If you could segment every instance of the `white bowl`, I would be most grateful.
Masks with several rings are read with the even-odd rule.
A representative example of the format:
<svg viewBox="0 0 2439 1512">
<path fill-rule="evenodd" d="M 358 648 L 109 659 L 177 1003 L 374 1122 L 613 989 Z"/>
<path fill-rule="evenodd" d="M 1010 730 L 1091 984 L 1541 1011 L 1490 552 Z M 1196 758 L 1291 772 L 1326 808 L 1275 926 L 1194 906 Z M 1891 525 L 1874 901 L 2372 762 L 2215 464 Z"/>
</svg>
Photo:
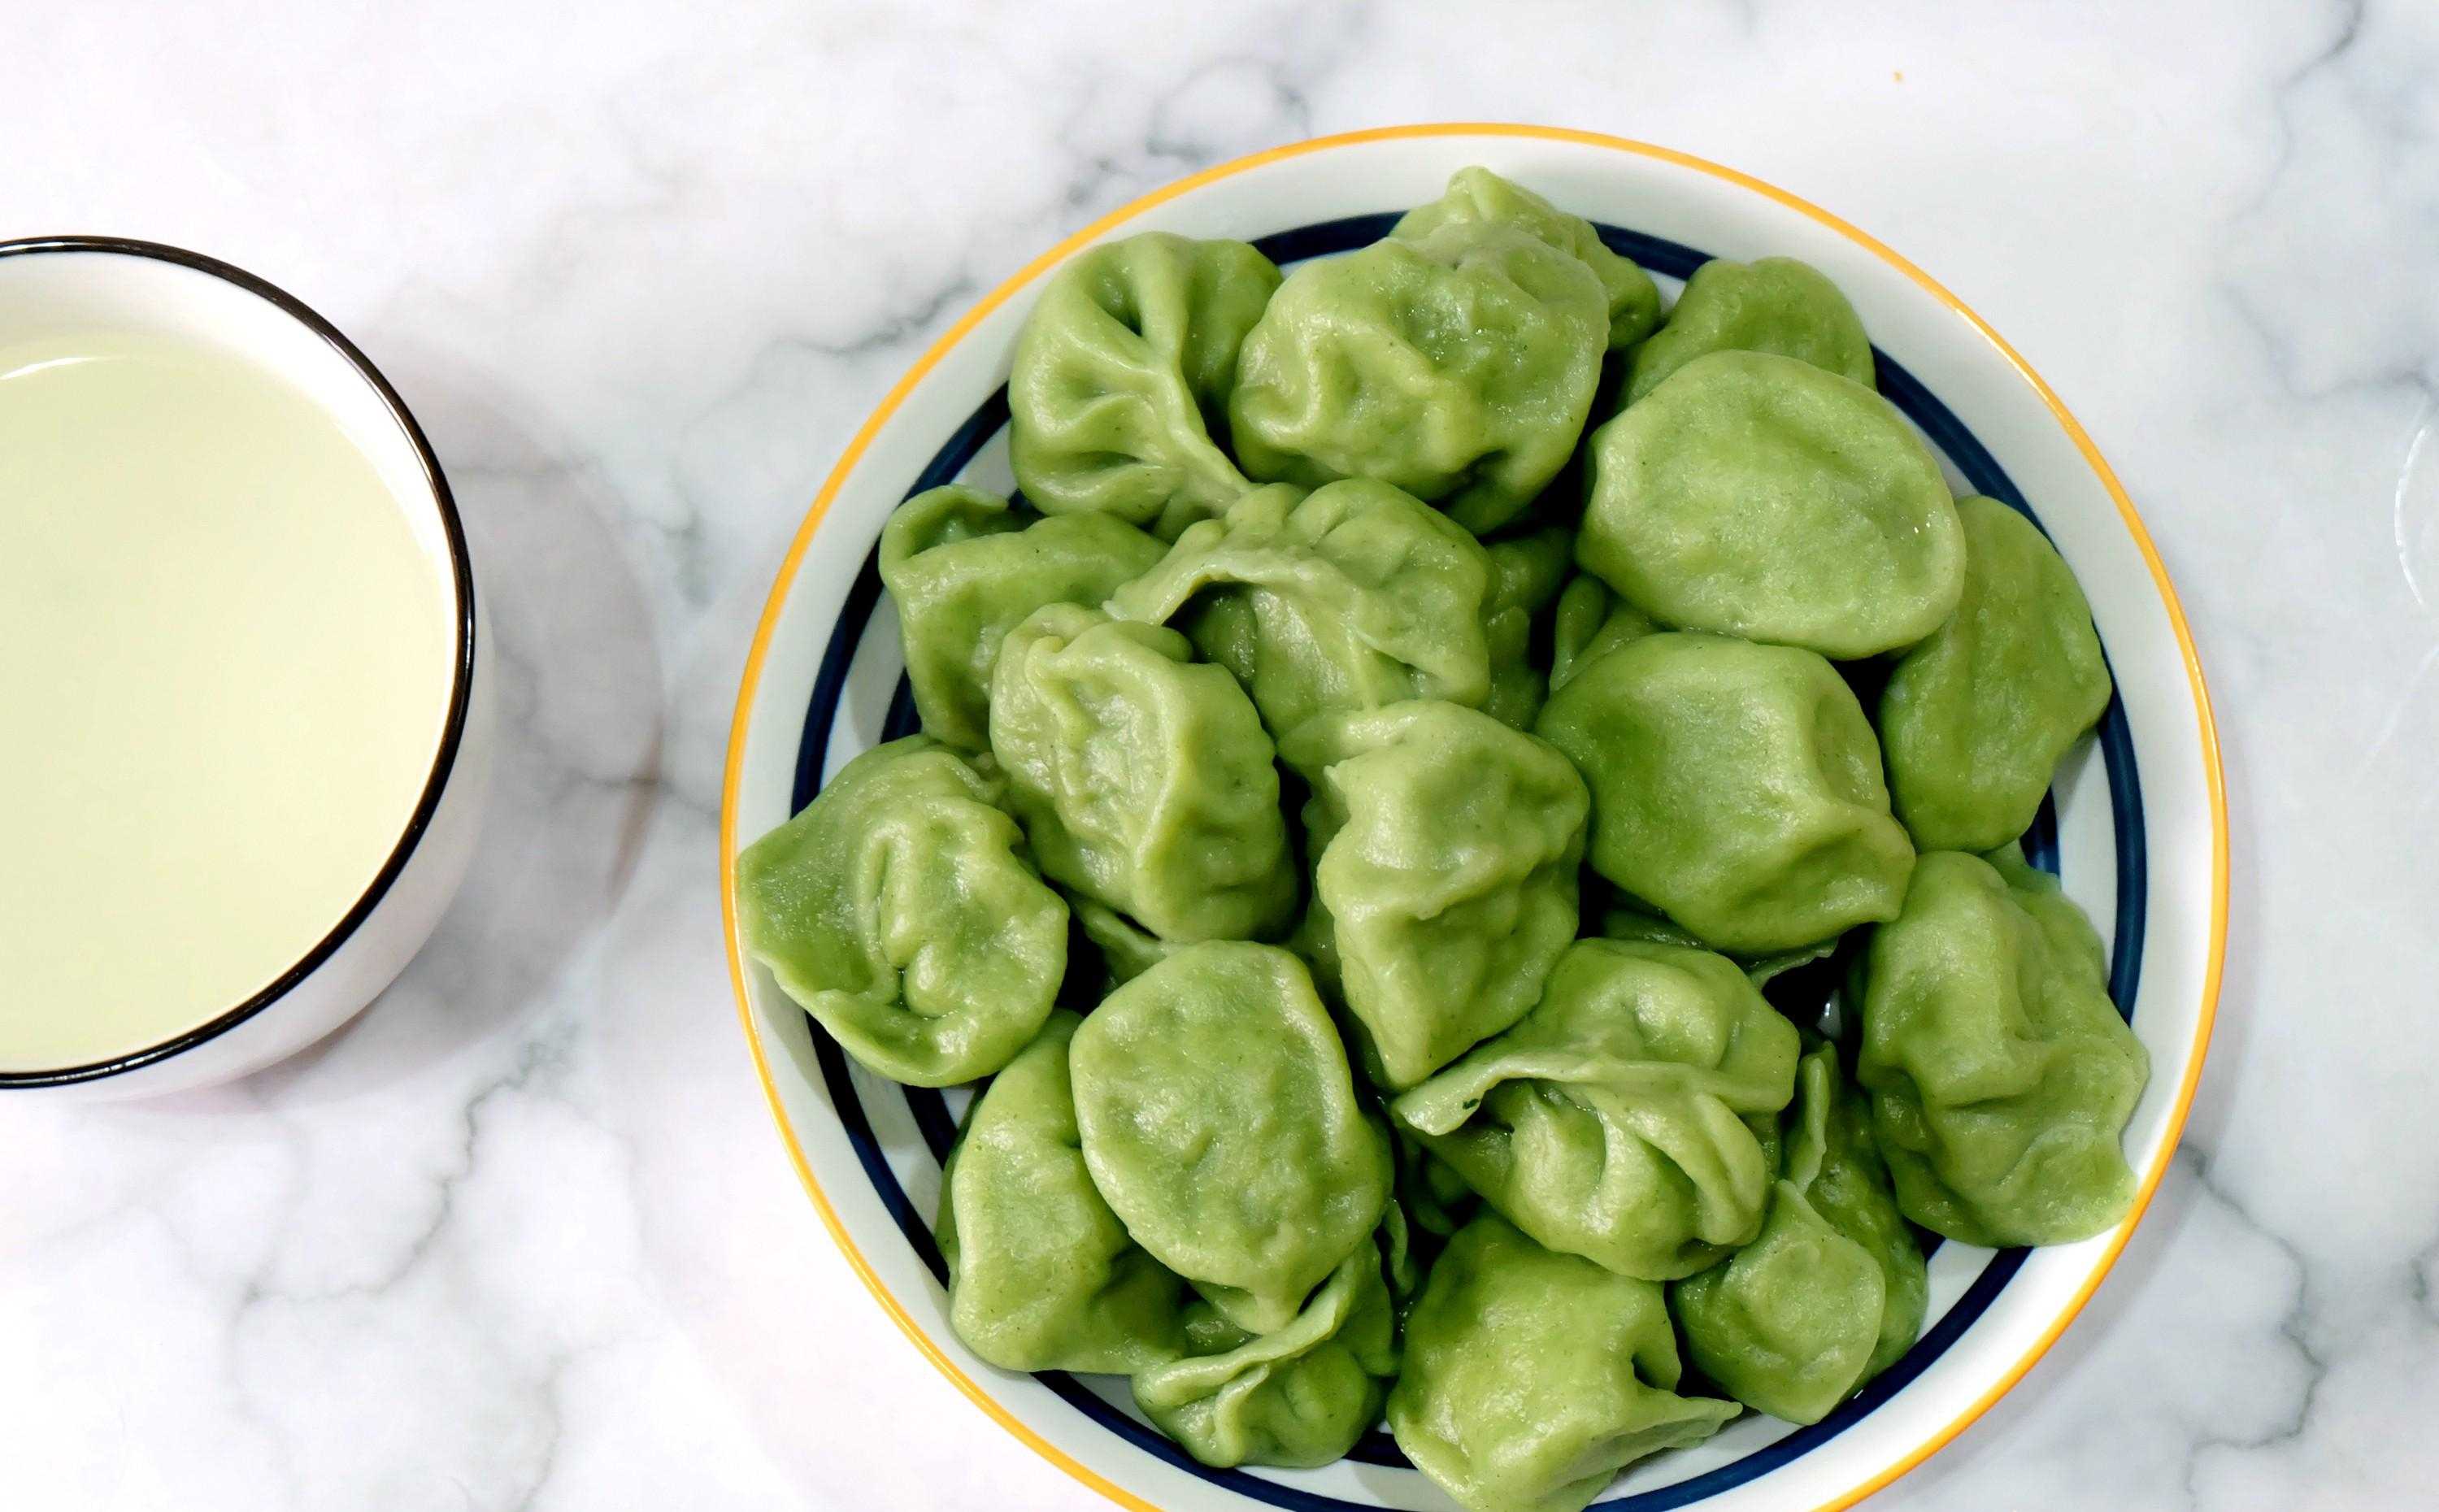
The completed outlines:
<svg viewBox="0 0 2439 1512">
<path fill-rule="evenodd" d="M 1888 1484 L 1953 1437 L 2014 1384 L 2072 1321 L 2125 1245 L 2171 1158 L 2199 1074 L 2217 991 L 2225 928 L 2227 837 L 2222 781 L 2207 697 L 2176 595 L 2127 499 L 2082 428 L 2005 342 L 1932 279 L 1860 230 L 1754 179 L 1666 149 L 1584 133 L 1505 125 L 1429 125 L 1359 133 L 1280 148 L 1198 174 L 1115 211 L 1039 258 L 982 301 L 917 363 L 856 436 L 812 506 L 780 569 L 747 662 L 727 760 L 722 856 L 787 818 L 845 758 L 908 726 L 897 638 L 872 563 L 873 543 L 891 507 L 917 489 L 958 477 L 1006 489 L 1004 386 L 1015 336 L 1048 272 L 1084 245 L 1149 229 L 1257 240 L 1281 262 L 1376 239 L 1398 210 L 1436 198 L 1453 169 L 1482 163 L 1615 232 L 1618 245 L 1671 284 L 1705 257 L 1795 256 L 1826 272 L 1851 298 L 1878 344 L 1882 387 L 1945 454 L 1955 486 L 2028 504 L 2083 580 L 2121 696 L 2055 790 L 2055 831 L 2038 837 L 2114 949 L 2112 987 L 2152 1058 L 2152 1078 L 2126 1136 L 2141 1194 L 2120 1226 L 2080 1244 L 2003 1254 L 1946 1243 L 1932 1255 L 1932 1317 L 1910 1356 L 1823 1423 L 1805 1430 L 1749 1414 L 1706 1445 L 1637 1463 L 1597 1504 L 1612 1509 L 1842 1507 Z M 724 866 L 729 952 L 745 1027 L 782 1135 L 824 1219 L 855 1268 L 917 1345 L 1005 1428 L 1087 1485 L 1126 1506 L 1188 1509 L 1447 1507 L 1446 1500 L 1376 1438 L 1350 1461 L 1311 1471 L 1214 1471 L 1196 1465 L 1129 1414 L 1123 1383 L 1009 1374 L 982 1363 L 952 1332 L 931 1229 L 939 1159 L 963 1099 L 902 1089 L 854 1068 L 743 951 Z"/>
<path fill-rule="evenodd" d="M 279 377 L 322 405 L 371 461 L 450 593 L 455 638 L 449 706 L 429 775 L 410 817 L 381 868 L 343 917 L 313 948 L 261 990 L 184 1034 L 106 1060 L 48 1070 L 0 1073 L 0 1094 L 103 1098 L 151 1095 L 214 1084 L 261 1068 L 324 1037 L 364 1008 L 398 973 L 428 936 L 466 872 L 488 790 L 492 721 L 488 644 L 480 635 L 472 564 L 448 486 L 428 441 L 394 389 L 360 350 L 319 315 L 285 292 L 225 263 L 176 248 L 121 239 L 69 237 L 0 242 L 0 308 L 47 326 L 169 334 L 223 348 Z"/>
</svg>

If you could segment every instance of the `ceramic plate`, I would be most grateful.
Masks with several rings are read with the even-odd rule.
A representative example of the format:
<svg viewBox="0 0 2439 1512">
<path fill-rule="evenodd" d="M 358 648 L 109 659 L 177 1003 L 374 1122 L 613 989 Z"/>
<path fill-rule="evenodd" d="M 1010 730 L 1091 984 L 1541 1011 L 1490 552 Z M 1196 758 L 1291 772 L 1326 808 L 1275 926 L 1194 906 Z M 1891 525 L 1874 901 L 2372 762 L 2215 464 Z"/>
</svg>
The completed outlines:
<svg viewBox="0 0 2439 1512">
<path fill-rule="evenodd" d="M 1945 1243 L 1931 1255 L 1931 1311 L 1922 1339 L 1903 1360 L 1821 1424 L 1800 1429 L 1750 1414 L 1705 1445 L 1637 1463 L 1595 1504 L 1614 1512 L 1846 1506 L 1902 1474 L 1961 1431 L 2015 1383 L 2076 1315 L 2128 1238 L 2174 1150 L 2202 1063 L 2218 981 L 2225 923 L 2227 840 L 2222 784 L 2206 695 L 2177 597 L 2130 503 L 2083 429 L 2003 340 L 1927 276 L 1855 226 L 1746 175 L 1649 144 L 1540 127 L 1440 124 L 1352 133 L 1266 151 L 1188 178 L 1116 211 L 1041 256 L 958 321 L 891 391 L 846 449 L 781 564 L 744 671 L 726 770 L 721 845 L 728 948 L 744 1023 L 780 1131 L 825 1221 L 859 1273 L 917 1347 L 1006 1430 L 1093 1488 L 1127 1507 L 1220 1512 L 1450 1506 L 1377 1432 L 1346 1461 L 1314 1471 L 1213 1470 L 1198 1465 L 1131 1414 L 1123 1380 L 1002 1373 L 972 1357 L 948 1326 L 942 1261 L 932 1235 L 941 1162 L 966 1097 L 900 1087 L 862 1072 L 743 954 L 725 860 L 806 803 L 845 759 L 914 727 L 893 613 L 878 581 L 873 547 L 887 514 L 907 495 L 953 479 L 1007 490 L 1006 378 L 1015 336 L 1049 272 L 1085 245 L 1150 229 L 1252 240 L 1283 266 L 1371 242 L 1407 207 L 1435 199 L 1454 169 L 1482 163 L 1583 216 L 1670 289 L 1706 258 L 1793 255 L 1826 272 L 1848 295 L 1876 340 L 1881 387 L 1941 453 L 1954 485 L 2027 509 L 2055 541 L 2085 586 L 2119 689 L 2096 738 L 2068 761 L 2029 846 L 2091 915 L 2111 945 L 2111 991 L 2152 1057 L 2152 1080 L 2126 1135 L 2141 1195 L 2118 1228 L 2077 1245 L 2001 1253 Z"/>
</svg>

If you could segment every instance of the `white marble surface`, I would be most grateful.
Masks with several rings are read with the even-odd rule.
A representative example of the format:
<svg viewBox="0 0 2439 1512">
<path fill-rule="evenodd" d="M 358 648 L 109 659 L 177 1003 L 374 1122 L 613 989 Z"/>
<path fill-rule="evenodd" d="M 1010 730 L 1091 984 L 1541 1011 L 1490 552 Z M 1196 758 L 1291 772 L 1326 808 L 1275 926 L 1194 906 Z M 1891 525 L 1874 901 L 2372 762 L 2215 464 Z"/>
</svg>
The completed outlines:
<svg viewBox="0 0 2439 1512">
<path fill-rule="evenodd" d="M 2439 1140 L 2432 1137 L 2439 519 L 2439 20 L 2429 4 L 1964 7 L 1936 0 L 1855 9 L 1740 0 L 1679 6 L 915 6 L 134 3 L 16 4 L 0 29 L 0 235 L 98 229 L 187 243 L 247 265 L 319 305 L 384 365 L 434 433 L 474 536 L 503 651 L 506 756 L 491 830 L 466 896 L 409 975 L 351 1030 L 302 1060 L 216 1094 L 102 1111 L 0 1103 L 0 1504 L 13 1509 L 1065 1508 L 1085 1495 L 988 1424 L 900 1342 L 822 1235 L 769 1128 L 728 998 L 714 891 L 718 761 L 747 633 L 787 536 L 846 435 L 932 333 L 1035 250 L 1095 213 L 1200 165 L 1313 133 L 1419 118 L 1540 118 L 1668 142 L 1754 171 L 1847 215 L 1930 268 L 2010 336 L 2074 405 L 2127 480 L 2182 588 L 2220 704 L 2237 836 L 2233 947 L 2216 1045 L 2185 1150 L 2116 1273 L 2069 1337 L 1996 1412 L 1884 1499 L 1896 1507 L 2390 1507 L 2439 1497 Z"/>
</svg>

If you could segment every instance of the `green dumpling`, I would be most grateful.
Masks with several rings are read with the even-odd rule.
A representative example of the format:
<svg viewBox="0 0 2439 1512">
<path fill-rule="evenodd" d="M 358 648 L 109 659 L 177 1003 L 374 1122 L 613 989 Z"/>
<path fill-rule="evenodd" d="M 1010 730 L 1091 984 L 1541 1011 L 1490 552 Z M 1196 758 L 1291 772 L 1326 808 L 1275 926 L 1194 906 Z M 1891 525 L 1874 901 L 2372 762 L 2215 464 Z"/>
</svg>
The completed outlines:
<svg viewBox="0 0 2439 1512">
<path fill-rule="evenodd" d="M 1670 375 L 1696 358 L 1722 350 L 1761 351 L 1801 361 L 1870 388 L 1876 384 L 1872 347 L 1858 314 L 1833 282 L 1807 264 L 1789 258 L 1768 258 L 1745 264 L 1717 258 L 1696 269 L 1664 326 L 1633 353 L 1627 388 L 1628 402 L 1641 399 Z"/>
<path fill-rule="evenodd" d="M 1386 1404 L 1390 1431 L 1414 1466 L 1471 1512 L 1579 1512 L 1605 1490 L 1621 1468 L 1652 1453 L 1701 1442 L 1739 1414 L 1734 1402 L 1676 1395 L 1682 1368 L 1660 1288 L 1542 1248 L 1494 1215 L 1485 1214 L 1458 1233 L 1437 1261 L 1406 1324 L 1404 1364 Z"/>
<path fill-rule="evenodd" d="M 1305 812 L 1309 853 L 1315 857 L 1314 911 L 1329 933 L 1339 991 L 1361 1028 L 1366 1063 L 1388 1089 L 1410 1087 L 1485 1038 L 1507 1027 L 1531 1007 L 1551 967 L 1576 934 L 1578 876 L 1589 800 L 1581 778 L 1558 750 L 1479 711 L 1433 701 L 1410 701 L 1372 711 L 1316 717 L 1284 740 L 1280 755 L 1313 790 Z"/>
<path fill-rule="evenodd" d="M 1618 597 L 1600 578 L 1580 572 L 1567 582 L 1558 598 L 1553 627 L 1553 662 L 1547 685 L 1553 694 L 1574 679 L 1583 667 L 1610 650 L 1659 630 L 1649 616 Z"/>
<path fill-rule="evenodd" d="M 1609 297 L 1598 276 L 1578 258 L 1508 223 L 1454 220 L 1417 240 L 1393 237 L 1342 257 L 1309 262 L 1291 274 L 1244 344 L 1229 411 L 1234 446 L 1246 471 L 1255 478 L 1314 485 L 1347 477 L 1376 478 L 1441 507 L 1470 530 L 1487 533 L 1522 511 L 1567 461 L 1585 424 L 1610 333 Z"/>
<path fill-rule="evenodd" d="M 1578 563 L 1662 624 L 1806 648 L 1841 661 L 1910 647 L 1945 623 L 1963 591 L 1965 547 L 1954 504 L 1932 452 L 1895 407 L 1869 388 L 1789 357 L 1722 350 L 1693 360 L 1595 433 L 1590 444 L 1592 483 L 1577 551 Z"/>
<path fill-rule="evenodd" d="M 1208 943 L 1179 952 L 1113 992 L 1077 1030 L 1070 1055 L 1083 1153 L 1097 1187 L 1139 1244 L 1193 1284 L 1231 1323 L 1255 1334 L 1287 1327 L 1311 1291 L 1380 1222 L 1392 1187 L 1387 1138 L 1360 1102 L 1342 1041 L 1301 963 L 1284 949 L 1243 943 Z"/>
<path fill-rule="evenodd" d="M 1451 222 L 1486 222 L 1511 226 L 1582 260 L 1598 276 L 1608 298 L 1611 347 L 1623 349 L 1646 339 L 1660 323 L 1660 294 L 1650 276 L 1632 260 L 1609 249 L 1587 220 L 1558 208 L 1535 193 L 1478 166 L 1457 169 L 1441 200 L 1410 211 L 1397 222 L 1390 235 L 1406 240 L 1421 240 Z"/>
<path fill-rule="evenodd" d="M 1105 973 L 1104 989 L 1122 985 L 1186 946 L 1153 935 L 1127 916 L 1090 898 L 1077 896 L 1068 899 L 1074 921 L 1087 943 L 1099 957 Z"/>
<path fill-rule="evenodd" d="M 1522 536 L 1488 543 L 1489 584 L 1484 606 L 1484 628 L 1489 661 L 1489 693 L 1482 704 L 1483 711 L 1519 730 L 1529 730 L 1547 693 L 1551 675 L 1537 662 L 1547 654 L 1536 648 L 1546 615 L 1558 598 L 1572 563 L 1573 531 L 1551 525 Z"/>
<path fill-rule="evenodd" d="M 1282 814 L 1273 743 L 1241 688 L 1224 668 L 1194 663 L 1184 636 L 1164 628 L 1112 619 L 1095 608 L 1053 603 L 1035 613 L 1007 634 L 994 675 L 990 727 L 993 755 L 1008 778 L 1008 805 L 1025 827 L 1045 876 L 1128 916 L 1151 934 L 1172 941 L 1253 937 L 1287 926 L 1298 890 Z"/>
<path fill-rule="evenodd" d="M 1659 943 L 1699 949 L 1710 948 L 1691 932 L 1670 920 L 1621 903 L 1603 910 L 1592 934 L 1601 938 Z M 1756 987 L 1766 987 L 1774 978 L 1799 967 L 1822 960 L 1836 952 L 1838 938 L 1834 937 L 1812 945 L 1756 956 L 1734 958 Z"/>
<path fill-rule="evenodd" d="M 1002 787 L 930 737 L 915 736 L 875 747 L 846 764 L 804 809 L 745 849 L 735 862 L 739 920 L 748 952 L 772 970 L 779 986 L 865 1067 L 899 1082 L 936 1087 L 966 1082 L 997 1071 L 1032 1039 L 1048 1015 L 1066 967 L 1067 909 L 1027 860 L 1023 834 L 999 805 Z"/>
<path fill-rule="evenodd" d="M 1193 526 L 1157 566 L 1113 594 L 1109 608 L 1122 617 L 1156 624 L 1179 619 L 1203 655 L 1232 671 L 1253 698 L 1269 729 L 1282 737 L 1317 713 L 1429 698 L 1479 706 L 1491 689 L 1485 619 L 1491 566 L 1484 548 L 1447 516 L 1387 484 L 1354 478 L 1305 493 L 1290 485 L 1266 488 L 1244 496 L 1221 519 Z"/>
<path fill-rule="evenodd" d="M 1589 861 L 1601 875 L 1717 948 L 1747 956 L 1809 947 L 1861 922 L 1896 917 L 1914 854 L 1903 829 L 1891 815 L 1876 738 L 1847 683 L 1821 656 L 1798 649 L 1673 631 L 1644 636 L 1606 652 L 1551 696 L 1536 731 L 1572 758 L 1593 786 Z"/>
<path fill-rule="evenodd" d="M 1863 1099 L 1842 1082 L 1835 1046 L 1823 1043 L 1804 1056 L 1782 1147 L 1779 1175 L 1759 1236 L 1718 1265 L 1672 1285 L 1669 1300 L 1693 1362 L 1732 1397 L 1795 1424 L 1812 1424 L 1906 1352 L 1918 1335 L 1928 1301 L 1925 1262 L 1890 1190 L 1889 1178 L 1870 1133 Z"/>
<path fill-rule="evenodd" d="M 1258 1336 L 1234 1325 L 1206 1303 L 1188 1308 L 1186 1355 L 1139 1371 L 1130 1381 L 1134 1399 L 1149 1419 L 1202 1463 L 1222 1468 L 1247 1464 L 1309 1468 L 1338 1460 L 1376 1423 L 1398 1361 L 1395 1315 L 1380 1252 L 1369 1240 L 1357 1245 L 1286 1326 Z"/>
<path fill-rule="evenodd" d="M 1018 337 L 1008 383 L 1011 463 L 1027 501 L 1047 514 L 1104 513 L 1172 539 L 1193 521 L 1218 514 L 1250 486 L 1220 444 L 1240 347 L 1281 282 L 1280 272 L 1247 243 L 1149 232 L 1093 247 L 1071 259 L 1050 280 Z"/>
<path fill-rule="evenodd" d="M 1584 940 L 1562 954 L 1537 1006 L 1515 1025 L 1392 1102 L 1392 1115 L 1505 1217 L 1541 1244 L 1655 1282 L 1695 1273 L 1754 1237 L 1773 1173 L 1758 1132 L 1791 1098 L 1800 1044 L 1796 1029 L 1769 1005 L 1735 963 L 1709 952 L 1642 942 Z"/>
<path fill-rule="evenodd" d="M 1059 1009 L 976 1100 L 943 1168 L 937 1240 L 950 1269 L 950 1319 L 958 1336 L 984 1360 L 1004 1369 L 1130 1373 L 1178 1357 L 1184 1350 L 1184 1284 L 1134 1243 L 1095 1187 L 1082 1156 L 1069 1071 L 1069 1044 L 1082 1019 Z"/>
<path fill-rule="evenodd" d="M 1480 1203 L 1477 1197 L 1457 1172 L 1412 1133 L 1392 1125 L 1398 1208 L 1413 1231 L 1444 1239 L 1458 1230 Z"/>
<path fill-rule="evenodd" d="M 1923 849 L 1989 850 L 2019 837 L 2031 826 L 2062 756 L 2098 720 L 2110 697 L 2111 682 L 2086 600 L 2072 572 L 2038 528 L 2019 511 L 1989 498 L 1970 497 L 1957 503 L 1966 536 L 1965 592 L 1953 617 L 1896 662 L 1879 702 L 1879 729 L 1895 809 Z"/>
<path fill-rule="evenodd" d="M 2097 1235 L 2124 1216 L 2136 1183 L 2121 1148 L 2122 1134 L 2148 1079 L 2148 1056 L 2110 1001 L 2103 949 L 2089 922 L 2050 879 L 2003 857 L 2004 870 L 1970 854 L 1933 852 L 1920 858 L 1899 918 L 1878 928 L 1860 966 L 1862 1041 L 1857 1075 L 1871 1099 L 1874 1130 L 1906 1217 L 1954 1240 L 1987 1246 L 2059 1244 Z"/>
<path fill-rule="evenodd" d="M 1005 633 L 1041 606 L 1054 602 L 1098 604 L 1119 586 L 1148 571 L 1165 553 L 1161 543 L 1112 515 L 1091 514 L 1040 518 L 1011 507 L 1005 499 L 959 484 L 927 490 L 899 507 L 882 529 L 878 553 L 880 573 L 897 608 L 908 674 L 925 733 L 971 752 L 987 749 L 989 681 Z"/>
</svg>

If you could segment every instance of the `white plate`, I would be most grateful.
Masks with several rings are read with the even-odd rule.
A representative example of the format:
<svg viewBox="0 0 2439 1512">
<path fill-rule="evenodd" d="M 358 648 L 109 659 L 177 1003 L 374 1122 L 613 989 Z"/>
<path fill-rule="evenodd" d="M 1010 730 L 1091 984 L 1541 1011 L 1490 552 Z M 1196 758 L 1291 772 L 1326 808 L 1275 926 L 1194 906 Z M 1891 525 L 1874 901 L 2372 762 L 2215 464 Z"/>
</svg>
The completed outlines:
<svg viewBox="0 0 2439 1512">
<path fill-rule="evenodd" d="M 2132 506 L 2081 427 L 2005 343 L 1926 275 L 1846 222 L 1748 176 L 1660 147 L 1547 127 L 1452 124 L 1385 129 L 1296 144 L 1210 169 L 1134 202 L 1050 250 L 988 296 L 919 360 L 858 433 L 813 504 L 779 572 L 747 661 L 728 756 L 722 821 L 723 856 L 787 818 L 843 760 L 907 726 L 895 625 L 870 560 L 883 520 L 912 491 L 958 477 L 1006 489 L 1004 385 L 1018 330 L 1049 271 L 1082 246 L 1148 229 L 1257 240 L 1282 263 L 1377 239 L 1398 211 L 1436 198 L 1452 169 L 1479 162 L 1591 219 L 1669 286 L 1706 257 L 1797 256 L 1832 276 L 1860 311 L 1878 349 L 1882 388 L 1943 452 L 1954 484 L 2028 506 L 2081 578 L 2116 678 L 2120 699 L 2055 790 L 2055 854 L 2067 886 L 2113 943 L 2113 988 L 2152 1058 L 2152 1080 L 2126 1135 L 2141 1193 L 2122 1225 L 2081 1244 L 2003 1254 L 1943 1244 L 1932 1258 L 1932 1316 L 1914 1351 L 1828 1420 L 1805 1430 L 1749 1414 L 1706 1445 L 1637 1463 L 1596 1505 L 1619 1512 L 1845 1506 L 1899 1476 L 1954 1436 L 2015 1383 L 2073 1320 L 2124 1246 L 2171 1157 L 2199 1074 L 2219 979 L 2225 930 L 2227 838 L 2222 778 L 2206 695 L 2181 610 Z M 994 1419 L 1085 1484 L 1126 1506 L 1225 1511 L 1450 1506 L 1381 1437 L 1348 1461 L 1313 1471 L 1209 1471 L 1129 1415 L 1123 1383 L 1013 1375 L 982 1363 L 952 1333 L 930 1233 L 945 1141 L 964 1098 L 910 1091 L 857 1071 L 742 951 L 726 867 L 722 897 L 742 1017 L 777 1123 L 815 1204 L 852 1264 L 916 1344 Z"/>
</svg>

